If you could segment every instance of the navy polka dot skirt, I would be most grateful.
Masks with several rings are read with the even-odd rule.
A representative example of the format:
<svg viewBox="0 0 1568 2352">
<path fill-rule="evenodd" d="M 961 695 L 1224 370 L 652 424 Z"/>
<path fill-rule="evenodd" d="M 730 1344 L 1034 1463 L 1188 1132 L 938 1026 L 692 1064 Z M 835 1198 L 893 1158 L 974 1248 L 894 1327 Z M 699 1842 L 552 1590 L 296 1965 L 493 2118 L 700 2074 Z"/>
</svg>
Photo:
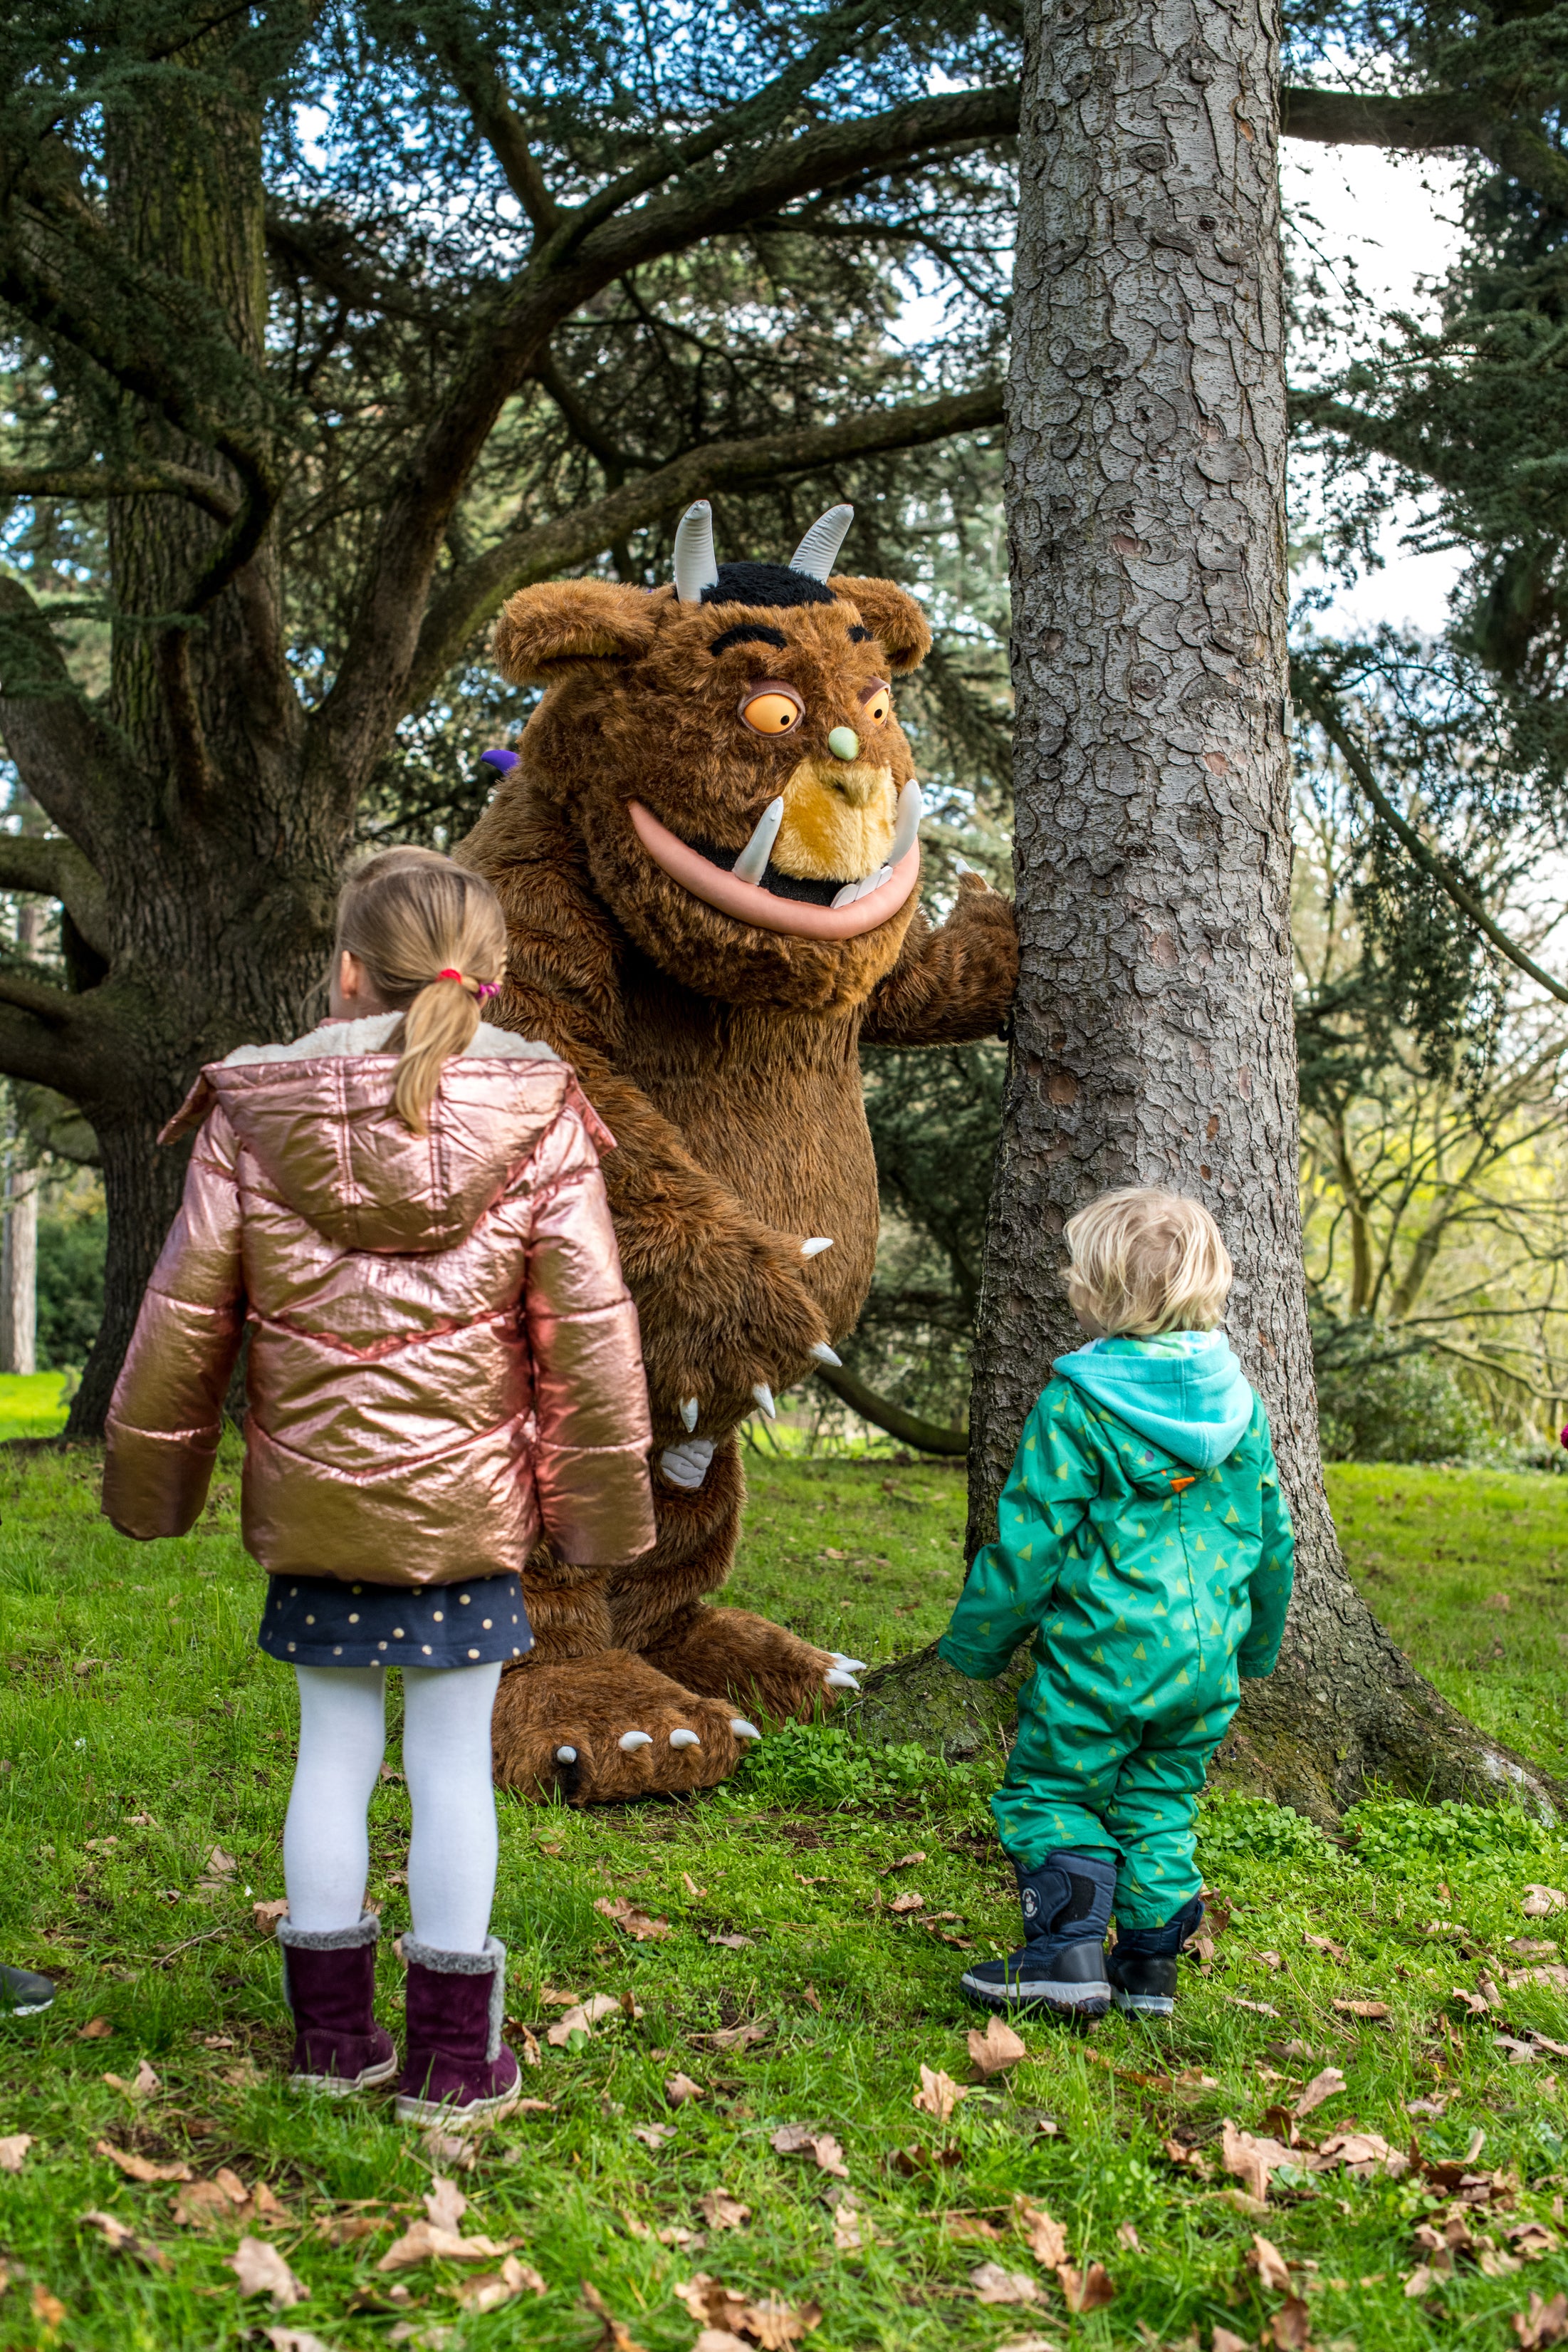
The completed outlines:
<svg viewBox="0 0 1568 2352">
<path fill-rule="evenodd" d="M 517 1575 L 501 1574 L 448 1585 L 415 1589 L 299 1576 L 272 1575 L 257 1643 L 267 1654 L 285 1664 L 317 1666 L 406 1665 L 420 1668 L 450 1668 L 519 1658 L 532 1649 L 533 1638 Z"/>
</svg>

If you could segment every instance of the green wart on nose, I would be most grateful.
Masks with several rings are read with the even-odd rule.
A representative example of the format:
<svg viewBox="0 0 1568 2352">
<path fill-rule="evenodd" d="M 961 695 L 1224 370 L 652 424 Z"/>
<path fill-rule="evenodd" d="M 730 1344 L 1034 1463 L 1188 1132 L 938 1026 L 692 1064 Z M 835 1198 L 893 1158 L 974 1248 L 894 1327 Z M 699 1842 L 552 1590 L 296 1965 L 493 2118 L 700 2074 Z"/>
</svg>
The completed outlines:
<svg viewBox="0 0 1568 2352">
<path fill-rule="evenodd" d="M 828 738 L 828 748 L 834 757 L 842 761 L 852 761 L 858 757 L 860 747 L 857 734 L 850 728 L 840 726 L 831 730 Z"/>
</svg>

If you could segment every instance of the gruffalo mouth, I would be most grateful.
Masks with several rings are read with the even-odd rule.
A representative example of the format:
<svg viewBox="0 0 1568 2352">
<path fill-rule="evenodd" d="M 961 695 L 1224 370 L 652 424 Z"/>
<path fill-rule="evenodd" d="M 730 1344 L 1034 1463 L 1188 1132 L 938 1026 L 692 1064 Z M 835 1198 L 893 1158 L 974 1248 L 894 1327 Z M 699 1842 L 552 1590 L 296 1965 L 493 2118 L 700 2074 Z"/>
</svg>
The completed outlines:
<svg viewBox="0 0 1568 2352">
<path fill-rule="evenodd" d="M 672 585 L 651 592 L 593 579 L 528 587 L 506 605 L 494 641 L 504 675 L 546 686 L 517 752 L 486 755 L 504 772 L 491 804 L 459 854 L 497 887 L 507 913 L 511 957 L 500 1017 L 569 1059 L 616 1140 L 604 1166 L 625 1276 L 639 1309 L 657 1444 L 655 1547 L 628 1567 L 582 1571 L 539 1547 L 524 1573 L 535 1651 L 503 1680 L 494 1718 L 497 1773 L 504 1783 L 585 1803 L 711 1785 L 729 1773 L 760 1718 L 807 1717 L 852 1684 L 855 1664 L 749 1612 L 708 1604 L 730 1574 L 744 1496 L 737 1426 L 808 1373 L 854 1325 L 872 1277 L 878 1227 L 876 1171 L 861 1094 L 858 1045 L 951 1045 L 996 1033 L 1017 980 L 1011 904 L 967 874 L 949 919 L 933 929 L 918 908 L 920 793 L 893 688 L 930 649 L 919 606 L 893 582 L 828 575 L 853 512 L 840 506 L 815 524 L 789 563 L 716 563 L 706 501 L 682 518 Z"/>
</svg>

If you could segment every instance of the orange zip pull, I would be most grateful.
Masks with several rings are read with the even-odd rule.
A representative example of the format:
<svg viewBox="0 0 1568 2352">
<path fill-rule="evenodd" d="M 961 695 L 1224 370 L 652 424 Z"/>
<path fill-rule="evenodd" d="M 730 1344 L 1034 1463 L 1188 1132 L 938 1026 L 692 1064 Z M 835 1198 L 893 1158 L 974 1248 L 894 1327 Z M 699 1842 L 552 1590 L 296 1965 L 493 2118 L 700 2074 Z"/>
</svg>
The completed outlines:
<svg viewBox="0 0 1568 2352">
<path fill-rule="evenodd" d="M 1196 1475 L 1177 1476 L 1172 1475 L 1170 1480 L 1172 1490 L 1177 1494 L 1197 1482 Z"/>
</svg>

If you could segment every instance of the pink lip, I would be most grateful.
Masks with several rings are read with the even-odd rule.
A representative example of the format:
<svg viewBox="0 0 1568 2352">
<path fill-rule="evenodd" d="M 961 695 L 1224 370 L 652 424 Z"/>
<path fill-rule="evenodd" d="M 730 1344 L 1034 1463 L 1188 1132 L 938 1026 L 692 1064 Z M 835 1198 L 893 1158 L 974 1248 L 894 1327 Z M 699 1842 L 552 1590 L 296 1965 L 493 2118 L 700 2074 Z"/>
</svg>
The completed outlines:
<svg viewBox="0 0 1568 2352">
<path fill-rule="evenodd" d="M 697 898 L 747 925 L 792 936 L 826 940 L 842 940 L 865 935 L 901 911 L 917 885 L 921 863 L 918 841 L 897 863 L 886 882 L 866 896 L 842 908 L 823 907 L 778 897 L 760 886 L 741 880 L 711 862 L 670 831 L 641 802 L 628 803 L 632 824 L 643 846 L 661 869 Z"/>
</svg>

